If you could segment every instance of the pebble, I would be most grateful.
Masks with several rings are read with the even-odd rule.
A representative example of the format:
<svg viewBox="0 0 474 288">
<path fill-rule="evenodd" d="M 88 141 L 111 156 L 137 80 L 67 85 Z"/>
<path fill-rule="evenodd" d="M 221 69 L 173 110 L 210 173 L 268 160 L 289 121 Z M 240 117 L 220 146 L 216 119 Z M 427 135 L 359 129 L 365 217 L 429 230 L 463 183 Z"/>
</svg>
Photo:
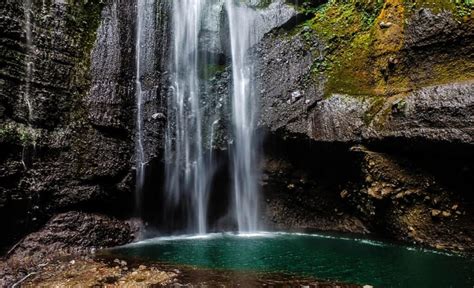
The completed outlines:
<svg viewBox="0 0 474 288">
<path fill-rule="evenodd" d="M 448 211 L 443 211 L 442 214 L 443 217 L 450 217 L 451 215 L 452 214 Z"/>
<path fill-rule="evenodd" d="M 340 193 L 340 197 L 343 199 L 347 197 L 348 195 L 349 194 L 347 190 L 344 190 Z"/>
<path fill-rule="evenodd" d="M 432 209 L 431 211 L 431 215 L 432 217 L 436 217 L 440 215 L 441 213 L 441 211 L 436 209 Z"/>
<path fill-rule="evenodd" d="M 379 28 L 386 29 L 392 26 L 394 24 L 390 22 L 387 22 L 381 21 L 379 25 L 381 27 Z"/>
</svg>

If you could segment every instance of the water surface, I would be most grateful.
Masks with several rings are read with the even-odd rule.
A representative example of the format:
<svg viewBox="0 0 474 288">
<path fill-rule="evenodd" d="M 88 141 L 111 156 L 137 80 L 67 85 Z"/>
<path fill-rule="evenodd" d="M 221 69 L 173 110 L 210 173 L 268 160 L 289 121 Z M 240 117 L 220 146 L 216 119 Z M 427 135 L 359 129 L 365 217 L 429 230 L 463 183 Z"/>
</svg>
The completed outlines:
<svg viewBox="0 0 474 288">
<path fill-rule="evenodd" d="M 474 287 L 474 259 L 438 252 L 362 239 L 344 238 L 317 234 L 279 233 L 225 234 L 209 234 L 198 236 L 188 236 L 156 238 L 112 249 L 115 255 L 162 262 L 170 264 L 189 265 L 205 268 L 244 271 L 278 273 L 336 281 L 385 287 Z"/>
</svg>

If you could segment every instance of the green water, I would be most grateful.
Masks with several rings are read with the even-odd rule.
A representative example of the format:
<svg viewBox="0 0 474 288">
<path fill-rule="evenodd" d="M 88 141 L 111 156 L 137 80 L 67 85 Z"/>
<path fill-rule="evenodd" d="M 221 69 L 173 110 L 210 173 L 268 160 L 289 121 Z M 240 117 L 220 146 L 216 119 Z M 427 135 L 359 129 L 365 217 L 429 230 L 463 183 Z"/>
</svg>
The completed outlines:
<svg viewBox="0 0 474 288">
<path fill-rule="evenodd" d="M 246 235 L 224 234 L 210 234 L 203 236 L 191 236 L 160 238 L 152 239 L 117 248 L 112 251 L 115 255 L 158 261 L 171 264 L 183 264 L 206 268 L 280 273 L 359 284 L 368 284 L 381 287 L 474 287 L 474 259 L 390 244 L 359 239 L 339 238 L 325 235 L 285 233 L 259 233 Z"/>
</svg>

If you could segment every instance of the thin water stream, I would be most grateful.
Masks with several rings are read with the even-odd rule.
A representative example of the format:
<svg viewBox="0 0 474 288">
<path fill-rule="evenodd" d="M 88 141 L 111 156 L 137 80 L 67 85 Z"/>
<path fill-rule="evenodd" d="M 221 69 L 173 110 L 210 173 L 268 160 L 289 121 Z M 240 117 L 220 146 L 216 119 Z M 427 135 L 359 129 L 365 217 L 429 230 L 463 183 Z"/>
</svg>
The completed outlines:
<svg viewBox="0 0 474 288">
<path fill-rule="evenodd" d="M 31 123 L 33 118 L 33 108 L 31 98 L 31 84 L 33 73 L 33 55 L 32 57 L 33 49 L 33 44 L 32 23 L 31 18 L 33 6 L 32 0 L 26 0 L 24 3 L 25 30 L 26 32 L 26 54 L 25 58 L 26 68 L 26 73 L 24 93 L 24 99 L 27 106 L 28 112 L 28 123 L 32 124 Z"/>
<path fill-rule="evenodd" d="M 135 139 L 136 151 L 136 206 L 137 214 L 140 214 L 140 210 L 142 206 L 142 191 L 145 181 L 145 168 L 149 160 L 145 148 L 145 136 L 144 127 L 145 103 L 156 98 L 157 89 L 154 81 L 154 77 L 156 66 L 156 53 L 155 49 L 156 41 L 156 17 L 157 0 L 137 0 L 136 13 L 135 65 L 135 83 L 136 105 L 136 135 Z"/>
</svg>

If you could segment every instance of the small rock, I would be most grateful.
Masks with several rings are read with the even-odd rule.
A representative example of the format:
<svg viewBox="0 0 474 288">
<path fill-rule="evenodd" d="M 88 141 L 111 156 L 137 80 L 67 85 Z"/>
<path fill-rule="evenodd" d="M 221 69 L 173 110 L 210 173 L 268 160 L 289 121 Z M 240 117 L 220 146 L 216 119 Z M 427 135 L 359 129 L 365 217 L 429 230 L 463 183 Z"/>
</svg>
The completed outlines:
<svg viewBox="0 0 474 288">
<path fill-rule="evenodd" d="M 457 210 L 458 209 L 458 205 L 456 204 L 452 206 L 451 209 L 453 210 Z"/>
<path fill-rule="evenodd" d="M 452 214 L 448 211 L 443 211 L 442 214 L 443 217 L 450 217 L 451 215 Z"/>
<path fill-rule="evenodd" d="M 152 117 L 154 120 L 159 119 L 166 119 L 166 116 L 162 113 L 156 113 L 152 115 Z"/>
<path fill-rule="evenodd" d="M 381 21 L 379 24 L 380 28 L 385 29 L 390 28 L 393 24 L 394 23 Z"/>
<path fill-rule="evenodd" d="M 401 192 L 395 195 L 395 199 L 399 199 L 404 197 L 404 194 L 405 193 Z"/>
<path fill-rule="evenodd" d="M 340 197 L 343 199 L 345 199 L 348 195 L 349 194 L 347 190 L 343 190 L 340 194 Z"/>
<path fill-rule="evenodd" d="M 302 97 L 302 92 L 298 90 L 291 93 L 291 102 L 295 102 L 297 100 Z"/>
<path fill-rule="evenodd" d="M 145 270 L 147 267 L 145 265 L 141 265 L 137 268 L 140 270 Z"/>
<path fill-rule="evenodd" d="M 438 217 L 441 213 L 441 211 L 436 209 L 432 209 L 431 212 L 431 216 L 434 217 Z"/>
<path fill-rule="evenodd" d="M 72 265 L 76 264 L 75 263 L 75 260 L 71 260 L 69 263 Z"/>
<path fill-rule="evenodd" d="M 127 264 L 127 262 L 123 260 L 121 261 L 120 262 L 121 267 L 122 266 L 126 266 Z"/>
<path fill-rule="evenodd" d="M 294 189 L 295 187 L 295 185 L 294 184 L 290 184 L 286 187 L 289 189 Z"/>
<path fill-rule="evenodd" d="M 436 249 L 441 250 L 445 249 L 445 246 L 441 244 L 436 244 L 435 247 Z"/>
</svg>

